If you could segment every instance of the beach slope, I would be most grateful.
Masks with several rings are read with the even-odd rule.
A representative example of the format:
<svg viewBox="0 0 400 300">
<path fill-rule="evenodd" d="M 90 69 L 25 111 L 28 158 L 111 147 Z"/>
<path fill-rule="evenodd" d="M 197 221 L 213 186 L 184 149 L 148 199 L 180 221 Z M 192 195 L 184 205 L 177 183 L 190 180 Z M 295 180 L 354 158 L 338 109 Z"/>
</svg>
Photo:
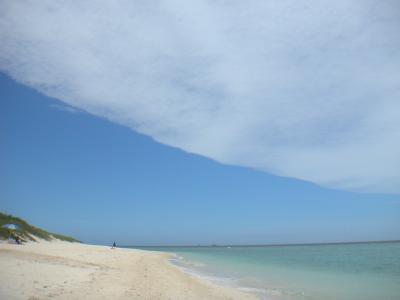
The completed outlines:
<svg viewBox="0 0 400 300">
<path fill-rule="evenodd" d="M 26 300 L 53 299 L 168 299 L 176 300 L 183 299 L 255 299 L 253 296 L 234 289 L 217 286 L 184 273 L 167 262 L 169 254 L 129 249 L 110 249 L 110 247 L 89 245 L 56 241 L 49 242 L 43 240 L 39 243 L 32 242 L 22 245 L 0 244 L 0 299 L 22 299 Z"/>
</svg>

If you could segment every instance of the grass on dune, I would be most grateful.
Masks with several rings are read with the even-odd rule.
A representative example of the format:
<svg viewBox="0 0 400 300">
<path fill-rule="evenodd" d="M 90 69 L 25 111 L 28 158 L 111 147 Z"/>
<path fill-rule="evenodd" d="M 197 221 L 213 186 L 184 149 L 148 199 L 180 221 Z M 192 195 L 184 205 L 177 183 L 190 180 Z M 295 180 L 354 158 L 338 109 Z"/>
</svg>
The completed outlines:
<svg viewBox="0 0 400 300">
<path fill-rule="evenodd" d="M 29 223 L 22 219 L 11 215 L 5 214 L 0 212 L 0 238 L 7 239 L 12 231 L 2 227 L 3 225 L 8 224 L 13 224 L 18 225 L 20 229 L 16 231 L 20 237 L 26 240 L 36 241 L 34 237 L 36 237 L 49 241 L 55 238 L 61 240 L 71 242 L 79 242 L 79 241 L 71 237 L 53 233 L 44 230 L 29 224 Z"/>
</svg>

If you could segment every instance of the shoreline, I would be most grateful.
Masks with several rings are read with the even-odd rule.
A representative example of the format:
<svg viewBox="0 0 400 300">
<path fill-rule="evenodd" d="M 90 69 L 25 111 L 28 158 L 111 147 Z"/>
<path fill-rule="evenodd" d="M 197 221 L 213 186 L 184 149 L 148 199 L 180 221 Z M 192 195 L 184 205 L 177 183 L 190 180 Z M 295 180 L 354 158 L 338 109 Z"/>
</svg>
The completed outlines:
<svg viewBox="0 0 400 300">
<path fill-rule="evenodd" d="M 194 269 L 189 266 L 184 266 L 183 264 L 179 264 L 179 259 L 173 256 L 168 259 L 168 263 L 172 266 L 178 269 L 189 276 L 196 278 L 199 280 L 209 282 L 210 284 L 231 289 L 233 289 L 248 293 L 256 297 L 256 299 L 263 300 L 276 300 L 270 296 L 266 294 L 266 290 L 252 287 L 248 286 L 240 285 L 232 278 L 224 277 L 221 276 L 202 273 Z"/>
<path fill-rule="evenodd" d="M 240 291 L 249 294 L 253 295 L 256 299 L 263 300 L 278 300 L 283 298 L 279 298 L 268 293 L 267 289 L 259 287 L 255 287 L 251 285 L 247 284 L 239 283 L 238 278 L 230 277 L 225 276 L 220 274 L 215 274 L 209 271 L 199 270 L 195 268 L 199 266 L 203 266 L 205 265 L 201 262 L 189 260 L 173 252 L 167 252 L 170 256 L 168 260 L 168 263 L 175 268 L 179 269 L 182 272 L 200 280 L 205 281 L 217 286 L 223 287 Z M 284 299 L 289 300 L 288 297 Z"/>
<path fill-rule="evenodd" d="M 246 300 L 257 299 L 256 295 L 241 291 L 232 287 L 220 286 L 210 281 L 185 272 L 170 262 L 171 254 L 163 252 L 157 252 L 135 249 L 118 248 L 112 249 L 106 246 L 91 245 L 58 241 L 41 241 L 37 243 L 32 242 L 22 245 L 16 245 L 4 243 L 0 243 L 0 299 L 11 299 L 37 300 L 54 298 L 59 299 L 180 299 L 241 299 Z"/>
</svg>

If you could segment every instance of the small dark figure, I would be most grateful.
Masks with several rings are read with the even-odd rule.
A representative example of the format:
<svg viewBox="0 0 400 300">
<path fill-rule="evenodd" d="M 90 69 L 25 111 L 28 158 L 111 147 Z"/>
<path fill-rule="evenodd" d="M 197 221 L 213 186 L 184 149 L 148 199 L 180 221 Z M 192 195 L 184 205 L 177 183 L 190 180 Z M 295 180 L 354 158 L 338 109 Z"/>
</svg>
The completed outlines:
<svg viewBox="0 0 400 300">
<path fill-rule="evenodd" d="M 113 250 L 116 246 L 116 242 L 114 240 L 112 248 Z"/>
<path fill-rule="evenodd" d="M 15 241 L 17 244 L 21 244 L 22 242 L 21 243 L 21 239 L 18 235 L 15 237 Z"/>
</svg>

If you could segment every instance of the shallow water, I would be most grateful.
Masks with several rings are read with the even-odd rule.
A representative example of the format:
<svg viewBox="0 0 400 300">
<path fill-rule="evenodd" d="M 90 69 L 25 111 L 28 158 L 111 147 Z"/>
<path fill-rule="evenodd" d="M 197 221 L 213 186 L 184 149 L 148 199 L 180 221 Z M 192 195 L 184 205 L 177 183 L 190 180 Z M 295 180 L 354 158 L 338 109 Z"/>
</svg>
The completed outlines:
<svg viewBox="0 0 400 300">
<path fill-rule="evenodd" d="M 145 249 L 176 253 L 176 258 L 171 261 L 187 271 L 210 279 L 218 283 L 237 286 L 255 292 L 262 298 L 268 299 L 275 298 L 280 299 L 339 300 L 400 300 L 400 241 L 392 243 L 375 243 L 320 245 L 285 246 L 227 247 L 146 247 Z"/>
</svg>

